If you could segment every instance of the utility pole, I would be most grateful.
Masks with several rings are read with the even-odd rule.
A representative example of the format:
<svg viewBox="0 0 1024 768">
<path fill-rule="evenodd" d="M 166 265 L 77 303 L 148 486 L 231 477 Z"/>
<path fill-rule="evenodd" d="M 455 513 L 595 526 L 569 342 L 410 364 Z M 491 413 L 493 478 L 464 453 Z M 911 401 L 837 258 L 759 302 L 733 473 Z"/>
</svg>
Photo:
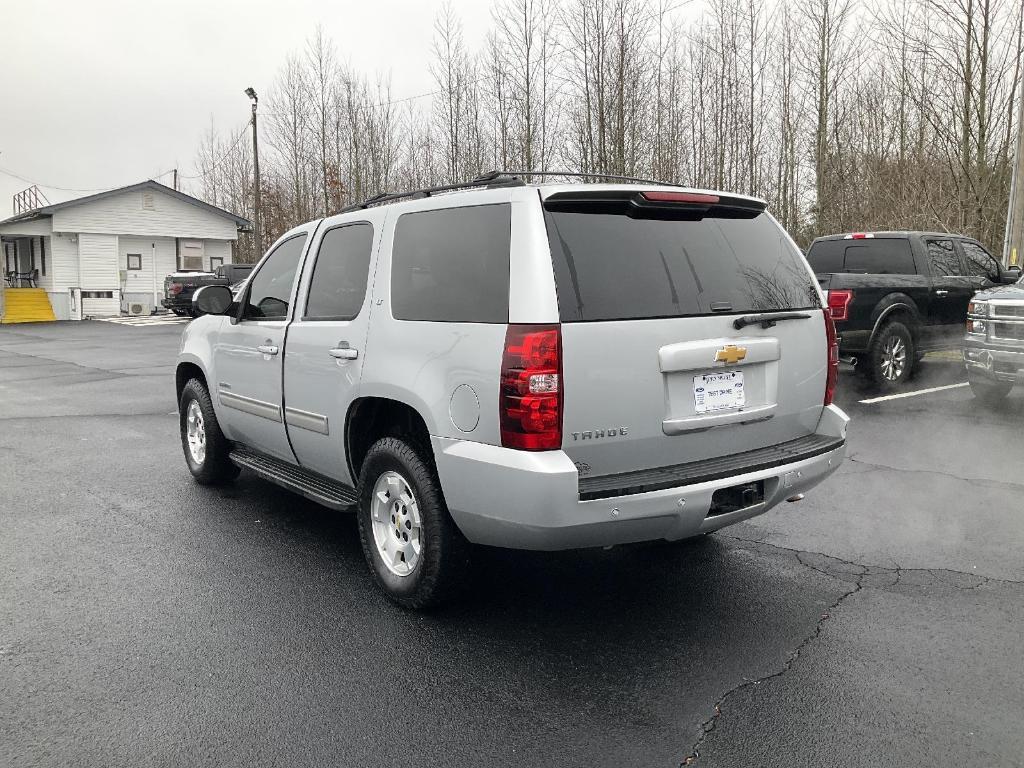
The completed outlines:
<svg viewBox="0 0 1024 768">
<path fill-rule="evenodd" d="M 1024 261 L 1024 86 L 1022 86 L 1019 97 L 1019 108 L 1017 124 L 1017 144 L 1011 181 L 1010 196 L 1007 216 L 1006 235 L 1003 258 L 1004 265 L 1022 265 Z"/>
<path fill-rule="evenodd" d="M 245 92 L 252 102 L 251 108 L 252 112 L 251 120 L 252 128 L 254 175 L 254 262 L 259 260 L 262 256 L 261 217 L 261 196 L 258 149 L 257 116 L 258 95 L 250 85 Z"/>
</svg>

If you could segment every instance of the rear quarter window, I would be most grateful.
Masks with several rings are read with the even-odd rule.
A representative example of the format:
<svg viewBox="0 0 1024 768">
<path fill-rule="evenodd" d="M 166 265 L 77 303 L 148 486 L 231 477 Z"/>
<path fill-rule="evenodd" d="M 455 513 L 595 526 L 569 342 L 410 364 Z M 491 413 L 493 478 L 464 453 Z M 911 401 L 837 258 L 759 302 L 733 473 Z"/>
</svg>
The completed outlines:
<svg viewBox="0 0 1024 768">
<path fill-rule="evenodd" d="M 872 238 L 857 240 L 820 240 L 812 243 L 807 258 L 814 272 L 819 274 L 843 272 L 866 274 L 917 274 L 909 240 L 905 238 Z"/>
<path fill-rule="evenodd" d="M 406 213 L 399 217 L 396 227 L 392 252 L 391 290 L 393 315 L 396 319 L 447 322 L 504 323 L 508 321 L 511 207 L 508 203 Z"/>
<path fill-rule="evenodd" d="M 765 212 L 748 219 L 707 217 L 697 220 L 642 219 L 614 213 L 547 210 L 546 217 L 561 319 L 565 322 L 655 318 L 819 307 L 820 298 L 805 262 L 778 225 Z"/>
</svg>

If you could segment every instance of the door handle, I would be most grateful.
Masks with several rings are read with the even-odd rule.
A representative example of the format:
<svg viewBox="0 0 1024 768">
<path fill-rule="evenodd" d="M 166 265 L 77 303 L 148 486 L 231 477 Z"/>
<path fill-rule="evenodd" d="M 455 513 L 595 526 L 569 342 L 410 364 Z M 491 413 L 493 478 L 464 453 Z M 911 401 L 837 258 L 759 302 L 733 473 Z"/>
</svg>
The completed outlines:
<svg viewBox="0 0 1024 768">
<path fill-rule="evenodd" d="M 256 348 L 259 352 L 265 355 L 277 355 L 279 351 L 278 346 L 270 345 L 260 345 Z"/>
<path fill-rule="evenodd" d="M 348 346 L 345 342 L 340 342 L 338 347 L 328 350 L 328 354 L 337 359 L 346 360 L 354 360 L 358 358 L 358 350 Z"/>
<path fill-rule="evenodd" d="M 934 293 L 938 296 L 943 296 L 948 295 L 949 291 L 944 289 L 936 289 Z"/>
</svg>

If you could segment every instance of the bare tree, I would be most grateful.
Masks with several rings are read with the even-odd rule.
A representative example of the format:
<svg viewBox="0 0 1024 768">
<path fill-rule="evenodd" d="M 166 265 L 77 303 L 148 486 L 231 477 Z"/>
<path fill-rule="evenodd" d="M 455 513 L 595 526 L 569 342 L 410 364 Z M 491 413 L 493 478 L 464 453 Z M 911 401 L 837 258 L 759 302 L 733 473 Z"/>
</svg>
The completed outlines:
<svg viewBox="0 0 1024 768">
<path fill-rule="evenodd" d="M 449 3 L 436 18 L 430 72 L 436 91 L 411 97 L 393 93 L 389 76 L 343 67 L 326 29 L 315 29 L 304 49 L 286 57 L 266 100 L 261 213 L 268 242 L 293 225 L 383 191 L 465 180 L 489 168 L 519 166 L 524 172 L 557 167 L 588 173 L 651 176 L 675 182 L 751 193 L 766 198 L 783 224 L 802 242 L 826 232 L 894 228 L 956 229 L 995 247 L 1003 234 L 1020 93 L 1024 83 L 1024 4 L 1016 0 L 706 0 L 699 5 L 672 0 L 492 0 L 492 28 L 477 45 L 465 39 L 461 22 Z M 246 215 L 253 214 L 252 161 L 245 125 L 223 135 L 211 127 L 197 148 L 197 191 L 203 198 Z M 238 255 L 254 257 L 259 250 L 242 240 Z"/>
</svg>

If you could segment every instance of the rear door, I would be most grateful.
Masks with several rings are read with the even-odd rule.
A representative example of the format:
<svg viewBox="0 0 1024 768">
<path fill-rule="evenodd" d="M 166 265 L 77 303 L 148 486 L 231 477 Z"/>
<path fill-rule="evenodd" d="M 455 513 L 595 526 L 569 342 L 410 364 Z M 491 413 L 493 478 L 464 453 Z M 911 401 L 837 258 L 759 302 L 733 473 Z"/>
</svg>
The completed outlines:
<svg viewBox="0 0 1024 768">
<path fill-rule="evenodd" d="M 714 197 L 715 202 L 650 204 L 637 191 L 554 193 L 545 198 L 545 211 L 562 326 L 564 392 L 563 447 L 586 477 L 701 460 L 778 444 L 814 433 L 822 410 L 827 371 L 826 330 L 820 295 L 807 263 L 784 231 L 756 200 Z M 797 316 L 770 324 L 743 324 L 742 318 L 764 313 L 785 313 Z"/>
<path fill-rule="evenodd" d="M 370 308 L 368 278 L 381 228 L 372 221 L 356 219 L 322 229 L 307 261 L 313 264 L 305 270 L 312 274 L 299 296 L 295 319 L 289 327 L 284 368 L 285 394 L 285 419 L 295 456 L 303 466 L 350 485 L 355 483 L 348 470 L 344 436 L 346 415 L 357 394 L 364 358 Z M 379 221 L 384 217 L 380 210 L 366 213 Z"/>
<path fill-rule="evenodd" d="M 972 282 L 966 275 L 954 242 L 954 238 L 934 237 L 925 240 L 932 280 L 931 296 L 928 321 L 932 346 L 944 347 L 956 344 L 962 338 L 968 303 L 974 292 Z"/>
</svg>

